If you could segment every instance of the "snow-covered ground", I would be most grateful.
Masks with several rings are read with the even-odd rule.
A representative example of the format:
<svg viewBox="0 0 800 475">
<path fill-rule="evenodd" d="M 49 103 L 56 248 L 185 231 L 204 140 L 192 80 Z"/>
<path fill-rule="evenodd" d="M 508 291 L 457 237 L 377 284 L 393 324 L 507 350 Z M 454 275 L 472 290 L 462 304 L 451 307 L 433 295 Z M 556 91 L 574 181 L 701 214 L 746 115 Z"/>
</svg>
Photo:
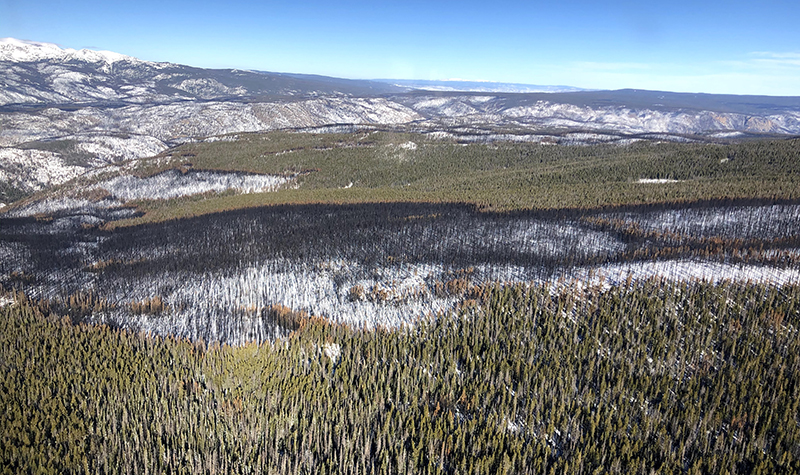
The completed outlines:
<svg viewBox="0 0 800 475">
<path fill-rule="evenodd" d="M 725 281 L 738 282 L 766 283 L 779 286 L 800 284 L 800 268 L 781 268 L 769 266 L 685 260 L 670 260 L 654 262 L 631 262 L 579 268 L 569 271 L 568 278 L 561 281 L 583 282 L 589 285 L 618 285 L 625 282 L 630 278 L 633 282 L 657 278 L 662 278 L 670 281 L 683 282 L 700 281 L 718 284 Z"/>
<path fill-rule="evenodd" d="M 39 150 L 28 150 L 9 148 L 0 148 L 0 181 L 7 183 L 14 187 L 27 192 L 32 192 L 63 183 L 80 175 L 85 171 L 85 167 L 67 164 L 57 153 Z"/>
<path fill-rule="evenodd" d="M 108 191 L 115 198 L 122 201 L 157 199 L 167 199 L 211 192 L 220 193 L 229 190 L 234 190 L 241 193 L 257 193 L 275 191 L 280 187 L 291 181 L 291 177 L 272 175 L 264 175 L 202 171 L 183 173 L 177 170 L 170 170 L 154 176 L 143 178 L 128 175 L 113 178 L 99 183 L 96 188 Z"/>
<path fill-rule="evenodd" d="M 43 142 L 24 148 L 12 146 L 0 148 L 0 180 L 28 193 L 59 185 L 87 173 L 91 173 L 112 163 L 156 155 L 167 148 L 165 143 L 153 137 L 142 135 L 130 135 L 85 133 L 78 135 L 66 135 L 51 143 Z M 0 134 L 8 132 L 10 134 L 10 130 L 3 130 Z M 41 137 L 25 137 L 37 140 Z M 8 140 L 12 135 L 5 135 Z"/>
<path fill-rule="evenodd" d="M 800 230 L 800 205 L 788 204 L 775 204 L 777 205 L 754 206 L 708 207 L 673 209 L 659 211 L 626 213 L 613 213 L 601 214 L 603 218 L 617 219 L 636 224 L 644 231 L 668 231 L 698 238 L 718 237 L 746 239 L 758 238 L 763 239 L 774 239 L 797 235 Z"/>
<path fill-rule="evenodd" d="M 127 282 L 113 298 L 122 301 L 142 301 L 157 295 L 175 307 L 168 315 L 106 315 L 104 322 L 111 321 L 145 331 L 175 334 L 192 338 L 221 339 L 230 343 L 240 343 L 263 337 L 273 330 L 263 316 L 264 311 L 277 304 L 359 328 L 394 327 L 412 325 L 419 319 L 452 310 L 463 297 L 437 293 L 435 283 L 444 281 L 450 275 L 442 265 L 408 264 L 404 266 L 368 269 L 362 263 L 335 261 L 306 265 L 293 264 L 293 270 L 286 270 L 287 263 L 274 261 L 234 271 L 218 271 L 193 276 L 153 275 L 141 281 Z M 699 281 L 718 283 L 725 281 L 764 283 L 780 286 L 800 283 L 800 270 L 751 265 L 738 265 L 686 260 L 624 263 L 567 269 L 543 279 L 538 268 L 483 266 L 479 272 L 504 279 L 486 281 L 512 285 L 521 283 L 534 285 L 607 287 L 623 284 L 630 278 L 635 282 L 655 278 L 684 282 Z M 184 283 L 164 293 L 165 282 L 174 282 L 179 279 Z M 364 297 L 354 298 L 351 288 L 363 289 Z M 485 283 L 476 279 L 475 284 Z"/>
<path fill-rule="evenodd" d="M 85 215 L 113 217 L 109 212 L 115 212 L 130 215 L 133 211 L 121 207 L 127 202 L 135 200 L 144 200 L 167 199 L 213 192 L 220 193 L 232 190 L 239 193 L 253 193 L 272 192 L 293 181 L 293 177 L 285 176 L 203 171 L 191 171 L 184 173 L 173 169 L 150 177 L 142 178 L 129 175 L 117 176 L 83 188 L 81 193 L 98 196 L 97 200 L 65 197 L 52 197 L 25 204 L 7 212 L 8 217 L 24 217 L 44 214 L 57 215 Z"/>
<path fill-rule="evenodd" d="M 157 293 L 175 309 L 169 315 L 156 317 L 124 315 L 110 316 L 137 328 L 158 333 L 175 333 L 192 338 L 221 339 L 234 343 L 246 341 L 270 329 L 261 327 L 268 324 L 261 316 L 263 311 L 275 305 L 281 305 L 356 327 L 394 327 L 413 323 L 417 318 L 448 310 L 456 302 L 454 297 L 437 297 L 425 284 L 425 277 L 431 278 L 440 269 L 423 265 L 411 265 L 400 268 L 375 270 L 375 277 L 357 278 L 368 273 L 360 263 L 335 261 L 306 265 L 274 260 L 260 265 L 231 271 L 210 272 L 192 276 L 167 272 L 140 281 L 126 282 L 113 297 L 125 301 L 145 300 Z M 361 299 L 351 299 L 350 289 L 361 284 L 368 297 Z M 181 286 L 174 286 L 170 292 L 163 292 L 164 282 L 183 281 Z"/>
</svg>

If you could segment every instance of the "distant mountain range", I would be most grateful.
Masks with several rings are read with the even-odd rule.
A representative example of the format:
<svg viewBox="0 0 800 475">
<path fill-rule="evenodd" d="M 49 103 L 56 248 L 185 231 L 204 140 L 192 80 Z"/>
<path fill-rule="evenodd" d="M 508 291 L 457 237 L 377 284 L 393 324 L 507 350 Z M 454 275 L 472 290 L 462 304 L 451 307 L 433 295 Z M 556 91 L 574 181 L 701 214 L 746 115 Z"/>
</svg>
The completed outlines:
<svg viewBox="0 0 800 475">
<path fill-rule="evenodd" d="M 0 94 L 0 106 L 31 104 L 91 104 L 115 102 L 136 104 L 185 100 L 229 100 L 234 98 L 260 101 L 286 97 L 302 97 L 326 95 L 366 96 L 406 92 L 414 90 L 460 92 L 523 93 L 546 92 L 574 92 L 582 89 L 566 86 L 541 86 L 522 84 L 449 80 L 435 81 L 398 79 L 354 80 L 315 75 L 222 69 L 210 70 L 170 63 L 149 62 L 117 53 L 104 51 L 64 49 L 52 44 L 6 38 L 0 40 L 0 62 L 4 67 L 0 74 L 4 86 Z"/>
<path fill-rule="evenodd" d="M 156 154 L 173 145 L 217 135 L 246 132 L 327 127 L 387 127 L 430 132 L 449 139 L 463 141 L 511 140 L 568 144 L 579 143 L 626 143 L 636 140 L 719 140 L 765 134 L 800 135 L 800 98 L 690 94 L 635 90 L 591 91 L 567 87 L 458 81 L 354 80 L 312 75 L 224 69 L 204 69 L 170 63 L 150 62 L 112 52 L 67 49 L 51 44 L 6 38 L 0 43 L 0 204 L 34 191 L 60 183 L 100 166 Z"/>
<path fill-rule="evenodd" d="M 534 93 L 545 92 L 549 93 L 560 92 L 573 92 L 585 90 L 584 89 L 568 86 L 550 86 L 482 81 L 454 80 L 420 80 L 398 79 L 376 79 L 375 81 L 415 90 L 458 92 L 479 92 L 502 93 Z"/>
<path fill-rule="evenodd" d="M 271 100 L 280 97 L 328 95 L 333 94 L 362 96 L 406 91 L 407 89 L 376 82 L 228 69 L 204 69 L 170 63 L 149 62 L 116 53 L 102 51 L 63 49 L 53 44 L 32 42 L 7 38 L 0 40 L 0 77 L 3 87 L 0 91 L 0 105 L 65 104 L 95 104 L 122 103 L 145 104 L 192 100 L 228 100 L 232 99 Z"/>
</svg>

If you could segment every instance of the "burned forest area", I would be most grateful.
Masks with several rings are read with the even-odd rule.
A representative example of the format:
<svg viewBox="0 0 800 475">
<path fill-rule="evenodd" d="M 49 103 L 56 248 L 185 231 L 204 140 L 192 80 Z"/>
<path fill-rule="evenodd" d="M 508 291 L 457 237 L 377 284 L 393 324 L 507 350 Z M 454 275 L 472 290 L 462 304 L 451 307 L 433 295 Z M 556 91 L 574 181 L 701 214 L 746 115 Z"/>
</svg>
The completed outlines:
<svg viewBox="0 0 800 475">
<path fill-rule="evenodd" d="M 800 473 L 800 197 L 798 183 L 800 145 L 797 140 L 755 140 L 715 144 L 560 145 L 446 142 L 408 133 L 358 131 L 346 134 L 272 133 L 182 145 L 160 155 L 23 198 L 0 216 L 0 471 L 15 473 Z"/>
</svg>

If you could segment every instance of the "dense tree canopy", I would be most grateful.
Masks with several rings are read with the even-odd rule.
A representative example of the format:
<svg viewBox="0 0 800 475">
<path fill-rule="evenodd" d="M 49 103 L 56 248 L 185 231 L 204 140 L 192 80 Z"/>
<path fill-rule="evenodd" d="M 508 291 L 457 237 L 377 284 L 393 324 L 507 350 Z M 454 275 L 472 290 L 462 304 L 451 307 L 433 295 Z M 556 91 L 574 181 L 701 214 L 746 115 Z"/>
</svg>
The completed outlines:
<svg viewBox="0 0 800 475">
<path fill-rule="evenodd" d="M 286 340 L 234 347 L 158 337 L 100 326 L 77 325 L 16 295 L 18 303 L 0 309 L 0 406 L 0 459 L 6 473 L 119 473 L 434 473 L 634 473 L 783 473 L 800 471 L 800 379 L 800 288 L 736 284 L 675 284 L 653 281 L 608 288 L 517 286 L 488 288 L 453 315 L 441 315 L 400 331 L 363 331 L 307 318 Z"/>
</svg>

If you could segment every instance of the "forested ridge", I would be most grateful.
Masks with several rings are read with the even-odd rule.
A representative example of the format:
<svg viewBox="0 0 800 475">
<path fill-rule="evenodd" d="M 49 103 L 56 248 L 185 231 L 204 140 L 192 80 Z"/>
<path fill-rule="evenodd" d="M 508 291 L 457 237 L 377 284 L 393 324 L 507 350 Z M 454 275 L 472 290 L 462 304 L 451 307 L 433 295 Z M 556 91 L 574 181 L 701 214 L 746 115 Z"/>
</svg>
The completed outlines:
<svg viewBox="0 0 800 475">
<path fill-rule="evenodd" d="M 420 320 L 417 325 L 395 330 L 366 331 L 299 316 L 297 329 L 283 340 L 231 347 L 80 324 L 17 293 L 16 303 L 0 308 L 0 463 L 5 473 L 737 473 L 800 473 L 800 337 L 800 287 L 753 284 L 650 281 L 625 283 L 607 288 L 576 285 L 485 286 L 456 311 Z"/>
</svg>

